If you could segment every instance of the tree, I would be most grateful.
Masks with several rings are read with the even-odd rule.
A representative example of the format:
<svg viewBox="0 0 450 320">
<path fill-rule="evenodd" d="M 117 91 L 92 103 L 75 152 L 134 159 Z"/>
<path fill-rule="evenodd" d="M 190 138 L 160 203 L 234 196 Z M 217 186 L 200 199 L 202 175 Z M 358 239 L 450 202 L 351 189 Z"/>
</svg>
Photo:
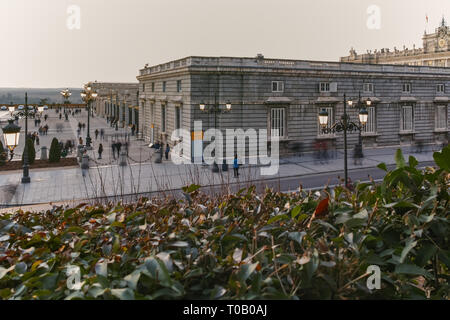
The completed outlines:
<svg viewBox="0 0 450 320">
<path fill-rule="evenodd" d="M 33 140 L 31 137 L 29 137 L 25 140 L 27 140 L 26 144 L 26 148 L 28 156 L 28 162 L 29 164 L 33 164 L 35 160 L 36 156 L 36 153 Z M 25 155 L 25 149 L 22 155 L 22 163 Z"/>
<path fill-rule="evenodd" d="M 8 150 L 4 149 L 2 142 L 0 140 L 0 166 L 4 165 L 6 163 L 7 157 L 7 151 Z"/>
<path fill-rule="evenodd" d="M 55 163 L 60 161 L 61 155 L 61 147 L 57 139 L 58 138 L 53 138 L 50 149 L 49 154 L 49 160 L 51 163 Z"/>
</svg>

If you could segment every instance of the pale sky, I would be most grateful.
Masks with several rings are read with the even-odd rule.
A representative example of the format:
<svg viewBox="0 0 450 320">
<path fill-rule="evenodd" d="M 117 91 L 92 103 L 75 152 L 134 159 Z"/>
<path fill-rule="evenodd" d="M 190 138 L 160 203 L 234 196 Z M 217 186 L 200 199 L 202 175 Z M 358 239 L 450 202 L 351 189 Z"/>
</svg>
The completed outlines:
<svg viewBox="0 0 450 320">
<path fill-rule="evenodd" d="M 423 31 L 434 32 L 444 14 L 450 22 L 450 0 L 210 0 L 0 0 L 0 30 L 1 36 L 0 87 L 78 87 L 90 80 L 121 82 L 135 82 L 138 71 L 147 63 L 154 65 L 193 55 L 204 56 L 231 56 L 254 57 L 260 52 L 267 58 L 277 58 L 336 61 L 353 47 L 359 53 L 384 48 L 421 47 Z M 378 31 L 367 28 L 368 15 L 367 10 L 370 5 L 377 5 L 381 11 L 381 27 Z M 70 30 L 67 26 L 69 15 L 66 8 L 76 4 L 81 10 L 81 29 Z M 428 13 L 428 26 L 425 18 Z"/>
</svg>

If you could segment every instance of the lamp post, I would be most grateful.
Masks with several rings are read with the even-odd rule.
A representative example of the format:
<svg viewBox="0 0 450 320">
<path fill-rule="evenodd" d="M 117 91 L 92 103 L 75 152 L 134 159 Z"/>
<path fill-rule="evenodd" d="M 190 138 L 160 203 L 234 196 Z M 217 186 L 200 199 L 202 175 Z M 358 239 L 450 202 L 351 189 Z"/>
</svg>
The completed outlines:
<svg viewBox="0 0 450 320">
<path fill-rule="evenodd" d="M 24 148 L 23 167 L 23 175 L 21 181 L 22 183 L 27 184 L 25 183 L 30 183 L 31 181 L 29 174 L 29 165 L 28 160 L 29 162 L 28 155 L 28 142 L 27 144 L 28 136 L 28 100 L 27 93 L 25 93 L 25 104 L 24 108 L 25 122 L 25 144 Z"/>
<path fill-rule="evenodd" d="M 83 91 L 81 93 L 82 100 L 86 102 L 88 111 L 88 124 L 86 142 L 86 148 L 89 150 L 93 149 L 92 148 L 91 144 L 90 129 L 90 105 L 92 101 L 96 99 L 98 95 L 96 91 L 93 91 L 91 86 L 89 84 L 85 86 Z"/>
<path fill-rule="evenodd" d="M 19 142 L 20 133 L 21 127 L 18 126 L 14 124 L 14 120 L 10 119 L 8 124 L 3 129 L 2 127 L 3 135 L 6 147 L 9 149 L 10 153 L 10 162 L 13 158 L 14 154 L 14 150 L 17 146 Z"/>
<path fill-rule="evenodd" d="M 68 88 L 66 89 L 61 91 L 60 93 L 63 97 L 63 103 L 64 105 L 67 104 L 68 100 L 72 94 L 69 90 Z M 66 109 L 64 106 L 64 113 L 66 113 Z"/>
<path fill-rule="evenodd" d="M 344 94 L 344 113 L 340 121 L 336 122 L 335 124 L 328 128 L 328 112 L 324 108 L 319 114 L 319 123 L 322 129 L 322 133 L 327 133 L 344 132 L 344 172 L 345 186 L 348 187 L 348 170 L 347 147 L 347 132 L 352 132 L 357 131 L 361 132 L 367 123 L 368 119 L 368 113 L 365 107 L 359 110 L 359 124 L 351 121 L 347 113 L 347 103 L 349 104 L 350 106 L 354 103 L 350 100 L 348 103 L 346 98 L 346 94 Z"/>
<path fill-rule="evenodd" d="M 203 101 L 200 103 L 199 107 L 202 112 L 209 113 L 213 113 L 214 115 L 214 129 L 217 130 L 217 118 L 218 114 L 227 113 L 231 111 L 232 107 L 232 106 L 231 102 L 227 101 L 225 105 L 225 109 L 221 109 L 219 103 L 217 99 L 217 94 L 216 92 L 213 105 L 208 107 L 207 106 Z M 214 172 L 219 172 L 219 168 L 215 158 L 212 170 Z"/>
<path fill-rule="evenodd" d="M 15 111 L 15 106 L 11 105 L 8 109 L 11 115 L 12 118 Z"/>
</svg>

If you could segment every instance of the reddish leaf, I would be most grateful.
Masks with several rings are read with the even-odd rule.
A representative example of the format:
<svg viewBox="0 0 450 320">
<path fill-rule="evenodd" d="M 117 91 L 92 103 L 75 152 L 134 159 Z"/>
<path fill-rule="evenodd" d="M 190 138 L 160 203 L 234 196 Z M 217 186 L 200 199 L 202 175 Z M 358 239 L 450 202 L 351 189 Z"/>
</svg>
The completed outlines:
<svg viewBox="0 0 450 320">
<path fill-rule="evenodd" d="M 314 213 L 314 215 L 316 218 L 320 218 L 325 216 L 328 214 L 329 204 L 329 199 L 327 196 L 327 198 L 321 201 L 317 207 Z"/>
</svg>

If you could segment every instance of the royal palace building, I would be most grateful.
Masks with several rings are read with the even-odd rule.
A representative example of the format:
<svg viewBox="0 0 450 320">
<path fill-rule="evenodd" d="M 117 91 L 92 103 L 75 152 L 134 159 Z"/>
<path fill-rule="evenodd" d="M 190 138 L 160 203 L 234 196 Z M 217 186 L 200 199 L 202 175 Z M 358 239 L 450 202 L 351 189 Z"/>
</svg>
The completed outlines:
<svg viewBox="0 0 450 320">
<path fill-rule="evenodd" d="M 409 49 L 405 47 L 401 51 L 396 48 L 392 51 L 388 48 L 384 48 L 373 52 L 369 51 L 363 54 L 357 54 L 354 49 L 350 49 L 350 55 L 340 59 L 341 62 L 345 62 L 371 64 L 395 64 L 419 66 L 427 66 L 450 67 L 450 27 L 446 25 L 445 19 L 443 17 L 441 24 L 435 31 L 435 33 L 429 34 L 425 33 L 423 36 L 423 48 L 415 48 Z"/>
<path fill-rule="evenodd" d="M 267 138 L 269 142 L 275 134 L 279 137 L 281 154 L 289 154 L 293 145 L 300 143 L 307 150 L 312 150 L 317 141 L 326 141 L 338 147 L 343 148 L 343 134 L 326 134 L 319 128 L 318 113 L 324 109 L 328 111 L 330 126 L 343 116 L 344 95 L 354 102 L 347 110 L 352 121 L 358 121 L 359 107 L 370 99 L 371 104 L 368 108 L 369 120 L 362 133 L 364 147 L 375 147 L 409 145 L 419 141 L 432 144 L 442 142 L 448 138 L 449 122 L 450 68 L 432 66 L 376 64 L 267 59 L 260 55 L 255 58 L 223 57 L 190 57 L 153 66 L 146 66 L 138 74 L 139 90 L 139 127 L 142 138 L 150 143 L 161 142 L 173 145 L 177 140 L 172 140 L 172 131 L 181 128 L 191 133 L 191 138 L 183 142 L 183 157 L 194 159 L 194 144 L 202 144 L 203 134 L 193 127 L 195 121 L 202 121 L 202 131 L 216 127 L 220 129 L 267 130 Z M 354 146 L 358 140 L 358 134 L 349 134 L 349 145 Z M 104 93 L 104 103 L 108 102 L 108 94 Z M 247 148 L 258 148 L 254 143 Z"/>
<path fill-rule="evenodd" d="M 118 123 L 118 127 L 122 128 L 131 126 L 134 124 L 138 133 L 139 131 L 139 112 L 138 107 L 139 87 L 139 83 L 117 83 L 99 82 L 95 81 L 89 83 L 93 89 L 98 93 L 98 98 L 91 104 L 97 115 L 111 120 Z"/>
</svg>

